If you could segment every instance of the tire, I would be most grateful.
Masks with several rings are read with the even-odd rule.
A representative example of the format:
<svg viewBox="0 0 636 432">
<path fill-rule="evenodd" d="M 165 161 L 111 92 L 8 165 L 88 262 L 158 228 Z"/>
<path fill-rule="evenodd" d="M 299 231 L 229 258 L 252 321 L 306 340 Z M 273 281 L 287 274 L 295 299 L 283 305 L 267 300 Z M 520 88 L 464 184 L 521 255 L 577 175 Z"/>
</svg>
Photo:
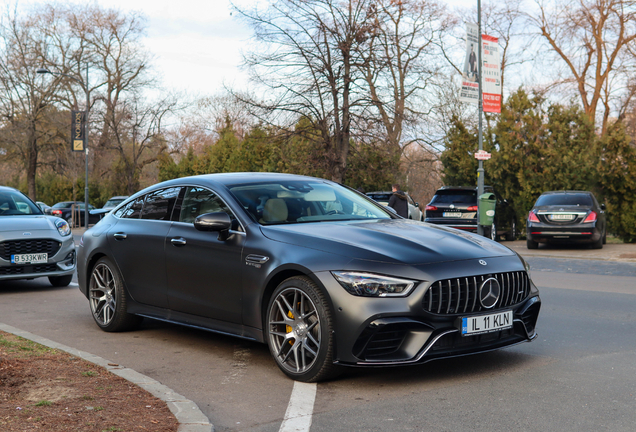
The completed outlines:
<svg viewBox="0 0 636 432">
<path fill-rule="evenodd" d="M 607 240 L 607 234 L 606 229 L 603 233 L 602 242 L 602 244 L 606 244 Z"/>
<path fill-rule="evenodd" d="M 517 235 L 516 230 L 516 221 L 512 220 L 511 223 L 510 231 L 506 233 L 506 240 L 509 241 L 513 241 L 515 240 Z"/>
<path fill-rule="evenodd" d="M 591 248 L 594 249 L 602 249 L 603 247 L 604 242 L 603 241 L 603 236 L 601 236 L 597 241 L 591 244 Z"/>
<path fill-rule="evenodd" d="M 48 277 L 50 284 L 54 287 L 65 287 L 69 285 L 72 280 L 73 275 L 71 274 L 72 275 L 58 276 L 50 276 Z"/>
<path fill-rule="evenodd" d="M 538 249 L 538 242 L 536 242 L 528 238 L 527 241 L 527 248 L 530 249 Z"/>
<path fill-rule="evenodd" d="M 497 241 L 498 237 L 497 232 L 497 228 L 495 223 L 494 220 L 490 228 L 489 234 L 489 238 L 494 241 Z"/>
<path fill-rule="evenodd" d="M 281 283 L 272 294 L 266 314 L 266 338 L 270 351 L 278 366 L 287 376 L 295 380 L 305 382 L 317 382 L 335 377 L 340 368 L 333 364 L 334 343 L 332 311 L 325 295 L 316 284 L 307 277 L 297 276 L 288 279 Z"/>
<path fill-rule="evenodd" d="M 123 279 L 117 268 L 110 259 L 104 257 L 99 260 L 91 271 L 88 289 L 89 295 L 89 303 L 92 315 L 97 325 L 103 330 L 107 332 L 113 332 L 129 330 L 135 327 L 141 322 L 142 318 L 127 312 L 127 306 L 128 298 L 124 288 Z"/>
</svg>

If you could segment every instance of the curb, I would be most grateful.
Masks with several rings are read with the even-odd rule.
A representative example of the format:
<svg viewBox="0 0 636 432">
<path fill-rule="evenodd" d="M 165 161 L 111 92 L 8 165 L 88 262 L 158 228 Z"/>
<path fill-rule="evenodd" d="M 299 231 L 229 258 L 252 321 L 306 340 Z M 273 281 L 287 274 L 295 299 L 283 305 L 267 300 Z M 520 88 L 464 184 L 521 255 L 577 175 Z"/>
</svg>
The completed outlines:
<svg viewBox="0 0 636 432">
<path fill-rule="evenodd" d="M 132 369 L 123 367 L 98 356 L 66 346 L 0 322 L 0 330 L 13 334 L 51 348 L 63 351 L 104 368 L 110 372 L 123 378 L 147 391 L 159 399 L 165 402 L 170 410 L 175 416 L 179 424 L 178 432 L 214 432 L 214 427 L 194 402 L 175 392 L 163 384 Z"/>
</svg>

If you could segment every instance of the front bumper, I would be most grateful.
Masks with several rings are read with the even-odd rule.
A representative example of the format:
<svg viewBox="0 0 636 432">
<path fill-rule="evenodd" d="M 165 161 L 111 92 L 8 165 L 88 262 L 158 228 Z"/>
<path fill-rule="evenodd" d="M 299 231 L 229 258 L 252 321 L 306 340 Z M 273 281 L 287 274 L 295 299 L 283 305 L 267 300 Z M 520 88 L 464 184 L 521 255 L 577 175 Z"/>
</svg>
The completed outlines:
<svg viewBox="0 0 636 432">
<path fill-rule="evenodd" d="M 4 257 L 0 257 L 0 280 L 10 280 L 31 279 L 41 277 L 47 277 L 51 276 L 56 277 L 69 275 L 74 273 L 77 265 L 77 257 L 73 237 L 70 236 L 62 241 L 51 239 L 45 239 L 42 241 L 55 242 L 59 243 L 59 247 L 54 254 L 50 255 L 46 263 L 30 264 L 12 264 L 9 256 Z M 28 253 L 39 253 L 35 250 Z"/>
<path fill-rule="evenodd" d="M 334 306 L 334 323 L 336 347 L 334 359 L 337 364 L 366 367 L 393 366 L 425 363 L 431 360 L 490 351 L 532 340 L 537 336 L 536 325 L 541 304 L 538 291 L 529 279 L 529 287 L 523 297 L 509 301 L 506 306 L 496 307 L 487 312 L 431 313 L 423 308 L 423 299 L 432 283 L 422 282 L 408 297 L 394 298 L 374 298 L 356 297 L 349 294 L 333 280 L 331 274 L 326 272 L 316 274 L 329 293 Z M 461 318 L 505 311 L 512 310 L 513 324 L 511 328 L 473 336 L 461 336 Z M 464 275 L 468 276 L 484 269 L 466 268 Z M 449 263 L 443 267 L 458 268 L 457 263 Z M 498 268 L 498 271 L 518 270 Z M 451 272 L 461 277 L 457 271 Z"/>
</svg>

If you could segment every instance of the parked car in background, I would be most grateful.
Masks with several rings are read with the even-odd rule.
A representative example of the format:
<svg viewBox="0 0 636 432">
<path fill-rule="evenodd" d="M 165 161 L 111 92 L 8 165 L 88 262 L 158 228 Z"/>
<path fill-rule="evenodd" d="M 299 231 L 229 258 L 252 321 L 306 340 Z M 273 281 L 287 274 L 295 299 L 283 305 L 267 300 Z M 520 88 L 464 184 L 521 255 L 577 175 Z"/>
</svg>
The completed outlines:
<svg viewBox="0 0 636 432">
<path fill-rule="evenodd" d="M 420 221 L 424 221 L 424 215 L 420 209 L 419 204 L 414 201 L 406 191 L 405 194 L 407 198 L 408 208 L 408 219 Z M 394 192 L 388 191 L 378 191 L 374 192 L 370 192 L 365 194 L 375 201 L 385 206 L 388 206 L 389 201 L 393 193 Z"/>
<path fill-rule="evenodd" d="M 85 214 L 85 203 L 78 201 L 67 201 L 63 202 L 58 202 L 52 206 L 51 213 L 54 216 L 60 217 L 70 223 L 74 215 L 74 217 L 75 225 L 84 226 Z M 89 214 L 89 224 L 94 224 L 100 219 L 97 216 L 93 217 Z M 89 211 L 96 208 L 89 203 Z"/>
<path fill-rule="evenodd" d="M 588 244 L 597 249 L 601 249 L 606 242 L 606 223 L 605 204 L 599 204 L 593 193 L 586 191 L 550 191 L 542 194 L 537 200 L 528 215 L 527 228 L 527 249 L 537 249 L 539 243 L 577 243 Z"/>
<path fill-rule="evenodd" d="M 97 220 L 101 220 L 105 215 L 124 201 L 129 197 L 127 196 L 114 196 L 107 201 L 102 208 L 98 209 L 90 210 L 90 215 L 89 220 L 93 220 L 93 216 L 97 218 Z"/>
<path fill-rule="evenodd" d="M 40 209 L 41 209 L 44 214 L 51 215 L 51 206 L 48 205 L 43 202 L 39 201 L 36 201 L 36 203 Z"/>
<path fill-rule="evenodd" d="M 136 193 L 83 235 L 78 252 L 78 282 L 97 327 L 109 332 L 134 328 L 144 316 L 266 343 L 278 367 L 292 379 L 311 382 L 334 377 L 342 366 L 373 367 L 418 364 L 437 359 L 488 351 L 535 339 L 541 300 L 523 259 L 518 254 L 488 239 L 401 218 L 379 204 L 346 187 L 324 179 L 277 173 L 228 173 L 179 178 L 160 183 Z"/>
<path fill-rule="evenodd" d="M 41 277 L 48 277 L 50 283 L 56 287 L 66 286 L 71 282 L 76 266 L 75 246 L 69 225 L 65 220 L 56 217 L 43 214 L 40 208 L 25 195 L 16 189 L 0 186 L 0 281 L 7 280 L 30 279 Z"/>
<path fill-rule="evenodd" d="M 478 191 L 477 187 L 467 186 L 443 186 L 435 192 L 433 197 L 425 209 L 425 222 L 432 223 L 475 233 L 477 229 Z M 484 235 L 494 240 L 498 240 L 502 235 L 507 240 L 514 240 L 517 236 L 517 215 L 508 201 L 497 194 L 491 186 L 484 186 L 484 193 L 494 194 L 496 198 L 495 216 L 493 224 L 484 228 Z"/>
</svg>

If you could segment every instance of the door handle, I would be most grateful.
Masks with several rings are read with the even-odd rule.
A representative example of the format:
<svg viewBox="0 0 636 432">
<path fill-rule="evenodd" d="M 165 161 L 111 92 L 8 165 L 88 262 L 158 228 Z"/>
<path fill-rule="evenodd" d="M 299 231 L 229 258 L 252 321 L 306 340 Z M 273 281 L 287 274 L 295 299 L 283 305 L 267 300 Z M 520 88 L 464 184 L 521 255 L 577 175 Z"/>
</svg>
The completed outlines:
<svg viewBox="0 0 636 432">
<path fill-rule="evenodd" d="M 128 234 L 119 232 L 120 233 L 117 233 L 113 234 L 113 237 L 117 240 L 123 240 L 127 238 L 127 235 Z"/>
<path fill-rule="evenodd" d="M 173 238 L 171 239 L 171 243 L 175 246 L 182 246 L 186 245 L 186 239 L 185 239 L 181 237 L 179 238 Z"/>
</svg>

